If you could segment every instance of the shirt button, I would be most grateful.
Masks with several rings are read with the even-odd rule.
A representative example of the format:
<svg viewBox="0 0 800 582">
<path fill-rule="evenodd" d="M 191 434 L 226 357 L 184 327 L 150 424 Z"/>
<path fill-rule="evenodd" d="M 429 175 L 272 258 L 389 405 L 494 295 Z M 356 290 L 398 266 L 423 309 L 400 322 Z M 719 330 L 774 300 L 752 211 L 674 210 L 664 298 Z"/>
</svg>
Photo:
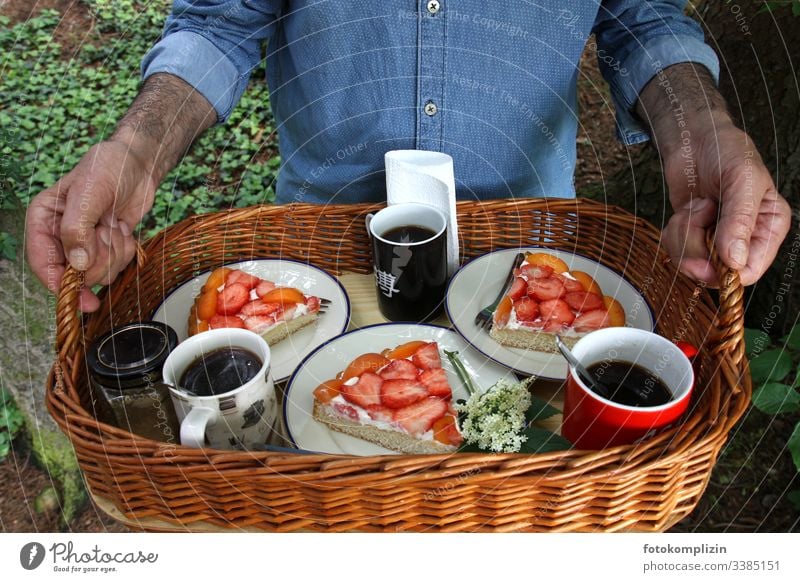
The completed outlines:
<svg viewBox="0 0 800 582">
<path fill-rule="evenodd" d="M 429 116 L 435 116 L 438 111 L 438 109 L 436 105 L 433 101 L 429 101 L 425 104 L 424 109 L 425 113 Z"/>
<path fill-rule="evenodd" d="M 427 4 L 427 9 L 429 13 L 433 15 L 437 13 L 440 9 L 440 2 L 436 0 L 429 0 Z"/>
</svg>

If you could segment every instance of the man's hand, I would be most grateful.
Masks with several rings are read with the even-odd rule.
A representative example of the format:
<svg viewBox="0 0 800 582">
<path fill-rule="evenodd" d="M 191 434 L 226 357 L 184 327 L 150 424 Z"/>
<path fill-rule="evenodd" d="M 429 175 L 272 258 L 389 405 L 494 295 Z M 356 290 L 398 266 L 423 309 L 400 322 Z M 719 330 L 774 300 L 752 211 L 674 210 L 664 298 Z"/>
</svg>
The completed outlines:
<svg viewBox="0 0 800 582">
<path fill-rule="evenodd" d="M 740 273 L 742 284 L 749 285 L 758 280 L 773 262 L 781 243 L 789 231 L 791 215 L 789 204 L 777 191 L 769 173 L 749 136 L 735 127 L 709 74 L 704 68 L 687 63 L 672 66 L 658 73 L 641 92 L 636 112 L 650 125 L 654 140 L 663 160 L 670 201 L 675 212 L 663 232 L 663 241 L 667 251 L 687 275 L 711 285 L 717 285 L 716 273 L 710 263 L 705 239 L 707 230 L 715 230 L 715 245 L 723 262 Z"/>
<path fill-rule="evenodd" d="M 768 171 L 749 137 L 729 122 L 706 128 L 691 140 L 694 147 L 676 151 L 664 160 L 666 180 L 675 212 L 664 231 L 664 243 L 670 255 L 680 262 L 681 270 L 695 279 L 716 285 L 716 274 L 709 262 L 705 238 L 707 229 L 716 229 L 715 245 L 724 263 L 739 272 L 742 284 L 749 285 L 757 281 L 771 265 L 790 227 L 790 206 L 778 192 Z"/>
<path fill-rule="evenodd" d="M 83 311 L 95 311 L 100 302 L 88 289 L 95 284 L 109 285 L 135 255 L 135 242 L 130 232 L 152 205 L 156 186 L 144 161 L 125 143 L 109 141 L 95 145 L 85 154 L 76 167 L 53 186 L 37 195 L 30 203 L 26 221 L 26 246 L 29 262 L 34 273 L 53 293 L 57 292 L 67 263 L 85 272 L 86 287 L 81 292 L 79 308 Z"/>
<path fill-rule="evenodd" d="M 149 77 L 137 98 L 118 126 L 112 138 L 91 148 L 72 171 L 31 201 L 26 219 L 26 247 L 28 259 L 34 273 L 53 293 L 57 292 L 67 263 L 85 273 L 86 288 L 81 291 L 80 306 L 81 311 L 95 311 L 100 302 L 88 289 L 95 284 L 110 284 L 135 255 L 135 242 L 130 233 L 153 204 L 155 191 L 162 178 L 173 168 L 198 135 L 213 124 L 216 118 L 215 110 L 206 99 L 180 78 L 167 74 L 157 74 Z"/>
</svg>

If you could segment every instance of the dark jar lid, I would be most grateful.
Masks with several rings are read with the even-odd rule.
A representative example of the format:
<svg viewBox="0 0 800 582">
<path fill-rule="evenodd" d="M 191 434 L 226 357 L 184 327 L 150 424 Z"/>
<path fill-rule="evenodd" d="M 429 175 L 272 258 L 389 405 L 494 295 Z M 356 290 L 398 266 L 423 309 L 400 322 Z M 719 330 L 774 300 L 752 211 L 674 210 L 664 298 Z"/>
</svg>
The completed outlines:
<svg viewBox="0 0 800 582">
<path fill-rule="evenodd" d="M 160 378 L 162 367 L 170 352 L 174 349 L 178 342 L 177 334 L 172 328 L 161 322 L 150 321 L 132 323 L 112 330 L 94 341 L 85 356 L 90 371 L 99 381 L 120 382 L 151 376 L 155 371 Z"/>
</svg>

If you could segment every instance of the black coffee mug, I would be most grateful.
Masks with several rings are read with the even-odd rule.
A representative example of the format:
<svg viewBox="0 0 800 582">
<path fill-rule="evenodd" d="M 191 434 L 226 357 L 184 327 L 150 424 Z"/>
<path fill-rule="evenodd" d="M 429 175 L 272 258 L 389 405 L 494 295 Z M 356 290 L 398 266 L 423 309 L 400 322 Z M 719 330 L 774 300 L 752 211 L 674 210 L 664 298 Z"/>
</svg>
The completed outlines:
<svg viewBox="0 0 800 582">
<path fill-rule="evenodd" d="M 437 208 L 417 203 L 402 203 L 389 206 L 366 220 L 372 243 L 373 261 L 379 308 L 384 317 L 392 321 L 429 321 L 441 314 L 447 283 L 447 251 L 446 218 Z"/>
</svg>

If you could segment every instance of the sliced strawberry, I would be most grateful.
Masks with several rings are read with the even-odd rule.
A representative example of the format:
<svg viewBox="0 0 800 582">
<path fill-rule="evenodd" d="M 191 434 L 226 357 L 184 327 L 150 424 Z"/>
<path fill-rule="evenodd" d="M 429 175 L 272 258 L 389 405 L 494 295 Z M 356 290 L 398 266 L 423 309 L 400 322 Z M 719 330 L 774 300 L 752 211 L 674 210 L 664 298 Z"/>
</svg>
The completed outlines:
<svg viewBox="0 0 800 582">
<path fill-rule="evenodd" d="M 244 327 L 249 330 L 259 334 L 264 332 L 273 326 L 276 322 L 274 315 L 270 316 L 252 315 L 244 318 Z"/>
<path fill-rule="evenodd" d="M 395 410 L 381 406 L 371 406 L 367 407 L 367 413 L 372 420 L 383 422 L 390 423 L 394 422 L 394 418 Z"/>
<path fill-rule="evenodd" d="M 581 332 L 586 332 L 600 329 L 605 327 L 609 327 L 609 321 L 608 312 L 604 309 L 597 309 L 583 313 L 579 317 L 575 319 L 573 326 L 576 331 Z"/>
<path fill-rule="evenodd" d="M 526 280 L 520 277 L 517 277 L 511 287 L 507 294 L 511 298 L 516 301 L 518 299 L 524 296 L 527 292 L 527 284 Z"/>
<path fill-rule="evenodd" d="M 399 379 L 409 379 L 413 380 L 417 378 L 419 371 L 415 365 L 409 361 L 404 359 L 399 360 L 392 360 L 388 365 L 381 369 L 379 374 L 384 380 Z"/>
<path fill-rule="evenodd" d="M 420 382 L 426 387 L 429 395 L 447 399 L 451 398 L 452 394 L 445 370 L 442 368 L 425 370 L 419 377 Z"/>
<path fill-rule="evenodd" d="M 572 292 L 585 291 L 583 284 L 579 281 L 561 274 L 562 275 L 557 275 L 564 285 L 565 291 L 568 293 Z"/>
<path fill-rule="evenodd" d="M 539 315 L 540 309 L 537 301 L 529 297 L 525 297 L 514 303 L 514 310 L 518 321 L 528 322 L 536 320 Z"/>
<path fill-rule="evenodd" d="M 253 275 L 249 274 L 237 269 L 229 272 L 226 277 L 225 282 L 226 286 L 234 284 L 239 284 L 246 288 L 248 291 L 257 287 L 261 281 L 261 279 Z"/>
<path fill-rule="evenodd" d="M 233 328 L 246 328 L 241 318 L 234 316 L 216 315 L 208 321 L 208 329 Z"/>
<path fill-rule="evenodd" d="M 281 305 L 274 303 L 265 303 L 260 299 L 256 299 L 244 305 L 240 311 L 240 315 L 245 316 L 269 316 L 281 309 Z"/>
<path fill-rule="evenodd" d="M 550 333 L 558 333 L 562 332 L 569 327 L 568 325 L 556 320 L 547 320 L 549 321 L 543 322 L 542 331 Z"/>
<path fill-rule="evenodd" d="M 223 315 L 234 315 L 238 313 L 245 304 L 249 302 L 249 291 L 245 286 L 238 284 L 227 284 L 219 295 L 217 301 L 217 313 Z"/>
<path fill-rule="evenodd" d="M 429 397 L 421 400 L 415 403 L 400 409 L 395 412 L 395 420 L 404 430 L 413 435 L 420 435 L 431 429 L 435 422 L 447 412 L 447 403 L 443 400 L 433 397 Z"/>
<path fill-rule="evenodd" d="M 334 409 L 339 415 L 347 417 L 354 421 L 359 421 L 359 416 L 358 411 L 353 407 L 344 403 L 340 402 L 336 402 L 332 404 Z"/>
<path fill-rule="evenodd" d="M 385 406 L 396 409 L 402 408 L 410 405 L 426 397 L 428 392 L 425 386 L 416 380 L 402 379 L 396 379 L 394 380 L 386 380 L 380 387 L 380 402 Z"/>
<path fill-rule="evenodd" d="M 441 360 L 439 355 L 438 344 L 435 342 L 430 342 L 422 347 L 413 355 L 412 360 L 415 365 L 423 370 L 441 368 Z"/>
<path fill-rule="evenodd" d="M 278 312 L 275 318 L 279 321 L 291 321 L 297 308 L 296 305 L 289 305 L 284 307 L 282 311 Z"/>
<path fill-rule="evenodd" d="M 529 296 L 539 301 L 544 301 L 557 299 L 563 296 L 565 292 L 563 281 L 555 277 L 548 278 L 536 279 L 529 280 L 527 292 Z"/>
<path fill-rule="evenodd" d="M 543 279 L 550 278 L 553 274 L 553 268 L 546 265 L 527 265 L 520 271 L 529 279 Z"/>
<path fill-rule="evenodd" d="M 256 293 L 258 297 L 262 297 L 277 287 L 273 282 L 266 280 L 262 279 L 256 287 Z"/>
<path fill-rule="evenodd" d="M 560 299 L 541 302 L 539 306 L 541 316 L 545 323 L 545 327 L 549 322 L 554 322 L 565 325 L 571 325 L 575 318 L 574 314 L 567 303 Z"/>
<path fill-rule="evenodd" d="M 346 400 L 363 408 L 381 405 L 381 389 L 383 381 L 379 376 L 370 372 L 366 372 L 361 375 L 356 383 L 351 385 L 343 384 L 340 388 L 341 393 Z"/>
<path fill-rule="evenodd" d="M 315 313 L 319 311 L 320 307 L 320 301 L 319 297 L 313 296 L 308 296 L 305 303 L 309 313 Z"/>
<path fill-rule="evenodd" d="M 565 294 L 564 301 L 575 311 L 582 312 L 586 312 L 598 309 L 603 309 L 604 305 L 603 298 L 595 294 L 584 291 L 576 291 Z"/>
</svg>

